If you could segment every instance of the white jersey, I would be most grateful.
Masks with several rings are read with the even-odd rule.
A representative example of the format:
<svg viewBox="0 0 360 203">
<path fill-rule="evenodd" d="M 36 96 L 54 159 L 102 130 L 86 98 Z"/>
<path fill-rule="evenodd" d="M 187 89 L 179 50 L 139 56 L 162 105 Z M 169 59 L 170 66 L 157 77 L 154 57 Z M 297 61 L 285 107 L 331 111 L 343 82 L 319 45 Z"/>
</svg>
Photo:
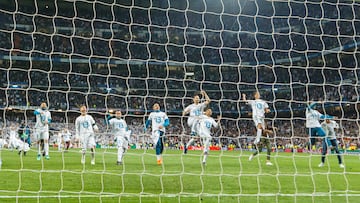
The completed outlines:
<svg viewBox="0 0 360 203">
<path fill-rule="evenodd" d="M 308 128 L 312 128 L 321 127 L 321 125 L 319 121 L 322 115 L 321 113 L 316 110 L 308 108 L 306 110 L 306 127 Z"/>
<path fill-rule="evenodd" d="M 192 117 L 197 117 L 201 115 L 203 115 L 204 108 L 206 107 L 206 103 L 204 102 L 202 103 L 196 104 L 192 104 L 188 106 L 184 109 L 184 111 L 189 112 L 189 116 Z"/>
<path fill-rule="evenodd" d="M 151 112 L 148 118 L 149 121 L 151 121 L 152 127 L 152 131 L 160 131 L 165 132 L 165 129 L 164 124 L 166 119 L 168 119 L 168 115 L 167 117 L 166 113 L 159 111 L 154 111 L 156 112 Z M 160 126 L 162 126 L 161 130 L 160 127 Z"/>
<path fill-rule="evenodd" d="M 93 125 L 95 125 L 95 121 L 91 115 L 81 115 L 76 119 L 75 123 L 76 133 L 76 137 L 78 137 L 81 135 L 89 135 L 94 134 Z"/>
<path fill-rule="evenodd" d="M 14 148 L 16 148 L 16 144 L 17 140 L 16 142 L 17 136 L 17 132 L 14 130 L 10 130 L 9 133 L 9 147 Z"/>
<path fill-rule="evenodd" d="M 331 139 L 329 140 L 336 139 L 336 134 L 335 129 L 338 129 L 339 127 L 339 126 L 335 121 L 331 120 L 330 123 L 326 123 L 325 121 L 321 123 L 321 125 L 324 130 L 326 134 L 326 138 Z"/>
<path fill-rule="evenodd" d="M 60 144 L 61 144 L 62 140 L 62 134 L 60 131 L 57 135 L 57 143 Z"/>
<path fill-rule="evenodd" d="M 17 132 L 14 130 L 10 130 L 9 133 L 9 138 L 10 142 L 15 139 L 17 138 Z"/>
<path fill-rule="evenodd" d="M 207 115 L 203 115 L 199 117 L 200 121 L 200 125 L 199 132 L 200 137 L 210 137 L 211 135 L 211 128 L 213 127 L 217 128 L 218 127 L 218 123 L 211 117 L 205 116 Z"/>
<path fill-rule="evenodd" d="M 62 136 L 64 141 L 67 142 L 71 140 L 71 133 L 67 130 L 63 132 L 62 131 Z"/>
<path fill-rule="evenodd" d="M 43 131 L 49 130 L 49 126 L 48 123 L 50 123 L 52 118 L 51 119 L 51 114 L 48 110 L 36 109 L 34 113 L 36 116 L 36 121 L 35 128 L 39 130 L 45 130 Z M 47 123 L 44 122 L 47 121 Z"/>
<path fill-rule="evenodd" d="M 0 142 L 0 149 L 1 149 L 7 146 L 8 144 L 6 140 L 7 139 L 2 139 L 1 137 Z"/>
<path fill-rule="evenodd" d="M 259 99 L 255 99 L 257 100 L 248 100 L 247 102 L 250 106 L 251 104 L 252 112 L 252 117 L 255 118 L 265 118 L 265 109 L 269 108 L 268 104 L 263 100 Z"/>
<path fill-rule="evenodd" d="M 13 148 L 24 151 L 26 152 L 30 150 L 29 144 L 27 142 L 23 142 L 23 141 L 17 138 L 13 141 L 12 146 Z"/>
<path fill-rule="evenodd" d="M 127 123 L 125 122 L 126 121 L 120 118 L 115 118 L 117 117 L 113 118 L 109 120 L 109 124 L 112 130 L 112 133 L 116 136 L 125 136 L 127 129 Z"/>
</svg>

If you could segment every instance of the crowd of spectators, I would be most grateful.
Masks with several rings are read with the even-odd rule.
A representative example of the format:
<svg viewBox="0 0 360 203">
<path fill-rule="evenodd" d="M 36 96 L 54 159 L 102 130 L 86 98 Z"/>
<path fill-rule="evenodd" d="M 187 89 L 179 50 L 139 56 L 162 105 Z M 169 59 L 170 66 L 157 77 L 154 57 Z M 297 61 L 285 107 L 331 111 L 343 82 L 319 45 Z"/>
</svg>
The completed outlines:
<svg viewBox="0 0 360 203">
<path fill-rule="evenodd" d="M 304 125 L 304 111 L 309 101 L 327 101 L 321 108 L 322 112 L 338 116 L 343 127 L 340 134 L 351 138 L 351 143 L 359 145 L 357 138 L 359 126 L 356 121 L 360 117 L 358 105 L 359 97 L 358 79 L 360 75 L 357 69 L 359 55 L 356 51 L 360 29 L 360 4 L 336 4 L 324 1 L 287 2 L 251 1 L 240 2 L 233 0 L 220 2 L 206 1 L 187 1 L 186 6 L 178 1 L 155 1 L 151 6 L 146 3 L 119 1 L 114 5 L 105 0 L 101 3 L 61 2 L 32 5 L 18 1 L 17 7 L 10 3 L 0 9 L 0 59 L 0 108 L 3 113 L 3 127 L 7 128 L 9 122 L 19 123 L 25 120 L 32 126 L 30 111 L 44 101 L 48 103 L 52 112 L 56 114 L 53 125 L 54 131 L 69 125 L 70 129 L 79 106 L 85 103 L 102 125 L 102 135 L 106 135 L 106 127 L 102 120 L 106 112 L 112 109 L 122 109 L 133 131 L 135 143 L 148 142 L 141 131 L 144 123 L 144 115 L 149 113 L 154 102 L 159 102 L 161 106 L 171 117 L 172 124 L 169 130 L 169 145 L 178 147 L 187 140 L 186 118 L 181 118 L 181 111 L 190 103 L 193 95 L 206 89 L 212 101 L 210 105 L 216 115 L 223 115 L 222 128 L 215 133 L 214 145 L 234 145 L 238 148 L 247 148 L 247 144 L 251 143 L 253 133 L 250 110 L 241 100 L 241 93 L 251 95 L 254 90 L 260 90 L 263 99 L 269 103 L 272 112 L 268 117 L 270 122 L 279 127 L 278 137 L 274 143 L 283 146 L 295 145 L 304 146 L 307 141 Z M 98 142 L 104 145 L 112 141 L 111 136 L 99 136 Z M 22 113 L 14 113 L 12 109 L 20 109 Z"/>
<path fill-rule="evenodd" d="M 346 46 L 352 46 L 358 42 L 360 9 L 358 4 L 337 4 L 313 1 L 286 3 L 288 2 L 251 1 L 236 5 L 236 0 L 224 1 L 224 6 L 200 0 L 188 2 L 190 7 L 178 11 L 175 5 L 171 5 L 166 9 L 153 5 L 149 8 L 144 5 L 131 9 L 127 5 L 120 4 L 103 6 L 99 3 L 83 3 L 75 4 L 60 2 L 56 7 L 56 13 L 51 3 L 37 6 L 37 8 L 20 4 L 17 9 L 10 4 L 0 12 L 0 34 L 2 38 L 1 45 L 1 55 L 8 55 L 11 48 L 11 55 L 31 57 L 88 58 L 89 56 L 106 61 L 110 59 L 123 60 L 188 62 L 198 64 L 255 64 L 264 63 L 273 65 L 281 61 L 291 62 L 295 65 L 305 59 L 330 55 L 340 55 L 340 51 L 335 48 Z M 339 56 L 336 63 L 328 63 L 333 57 L 324 60 L 325 65 L 337 67 L 338 63 L 345 67 L 355 67 L 353 61 L 344 60 Z M 169 1 L 159 1 L 164 3 Z"/>
</svg>

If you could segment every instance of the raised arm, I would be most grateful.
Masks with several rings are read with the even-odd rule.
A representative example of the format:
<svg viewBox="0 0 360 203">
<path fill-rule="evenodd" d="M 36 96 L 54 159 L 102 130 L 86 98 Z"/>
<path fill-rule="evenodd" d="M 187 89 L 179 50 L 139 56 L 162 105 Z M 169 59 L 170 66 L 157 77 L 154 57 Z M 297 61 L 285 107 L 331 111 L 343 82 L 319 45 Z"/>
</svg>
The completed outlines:
<svg viewBox="0 0 360 203">
<path fill-rule="evenodd" d="M 336 119 L 337 117 L 329 115 L 324 114 L 326 115 L 322 114 L 320 115 L 320 119 Z"/>
<path fill-rule="evenodd" d="M 203 90 L 202 89 L 201 93 L 204 98 L 205 96 L 205 104 L 208 105 L 211 101 L 209 97 L 205 91 Z"/>
<path fill-rule="evenodd" d="M 217 129 L 219 127 L 221 123 L 221 118 L 223 118 L 219 115 L 218 117 L 217 115 Z"/>
<path fill-rule="evenodd" d="M 105 115 L 105 122 L 108 126 L 110 124 L 110 120 L 116 116 L 113 115 L 109 112 L 108 111 Z"/>
<path fill-rule="evenodd" d="M 265 112 L 266 113 L 270 113 L 270 109 L 268 105 L 266 103 Z"/>
<path fill-rule="evenodd" d="M 242 100 L 247 103 L 247 101 L 246 94 L 242 94 Z"/>
<path fill-rule="evenodd" d="M 312 102 L 308 105 L 308 109 L 313 109 L 316 105 L 318 103 L 314 102 Z"/>
<path fill-rule="evenodd" d="M 187 107 L 183 110 L 182 115 L 183 116 L 187 115 L 190 111 L 191 110 Z"/>
</svg>

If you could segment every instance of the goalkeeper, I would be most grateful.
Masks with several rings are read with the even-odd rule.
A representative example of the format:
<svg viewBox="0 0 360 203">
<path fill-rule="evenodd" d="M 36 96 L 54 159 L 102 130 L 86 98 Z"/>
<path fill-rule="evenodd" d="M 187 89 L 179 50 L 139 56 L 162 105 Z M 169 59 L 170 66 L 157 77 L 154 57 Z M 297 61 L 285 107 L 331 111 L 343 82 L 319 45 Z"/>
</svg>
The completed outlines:
<svg viewBox="0 0 360 203">
<path fill-rule="evenodd" d="M 267 156 L 266 165 L 271 166 L 273 165 L 270 160 L 271 152 L 270 136 L 273 136 L 275 132 L 276 128 L 267 128 L 269 129 L 264 129 L 262 132 L 262 137 L 261 135 L 260 142 L 258 143 L 254 143 L 256 147 L 256 151 L 251 155 L 250 154 L 249 161 L 250 161 L 258 154 L 262 151 L 262 150 L 265 145 L 267 149 Z"/>
</svg>

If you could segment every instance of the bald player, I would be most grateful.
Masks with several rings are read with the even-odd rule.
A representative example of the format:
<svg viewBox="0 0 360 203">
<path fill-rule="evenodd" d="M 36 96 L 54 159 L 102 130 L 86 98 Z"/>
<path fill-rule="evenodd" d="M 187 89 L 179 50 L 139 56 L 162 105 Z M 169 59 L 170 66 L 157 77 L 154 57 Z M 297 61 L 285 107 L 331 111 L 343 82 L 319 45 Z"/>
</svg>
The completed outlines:
<svg viewBox="0 0 360 203">
<path fill-rule="evenodd" d="M 39 108 L 34 111 L 34 115 L 36 116 L 35 133 L 36 139 L 37 137 L 38 151 L 37 160 L 41 160 L 41 143 L 43 143 L 44 147 L 45 159 L 49 160 L 50 159 L 49 152 L 49 142 L 48 144 L 49 136 L 49 124 L 51 123 L 52 117 L 51 119 L 51 114 L 48 110 L 47 104 L 45 102 L 41 103 L 40 108 Z"/>
</svg>

